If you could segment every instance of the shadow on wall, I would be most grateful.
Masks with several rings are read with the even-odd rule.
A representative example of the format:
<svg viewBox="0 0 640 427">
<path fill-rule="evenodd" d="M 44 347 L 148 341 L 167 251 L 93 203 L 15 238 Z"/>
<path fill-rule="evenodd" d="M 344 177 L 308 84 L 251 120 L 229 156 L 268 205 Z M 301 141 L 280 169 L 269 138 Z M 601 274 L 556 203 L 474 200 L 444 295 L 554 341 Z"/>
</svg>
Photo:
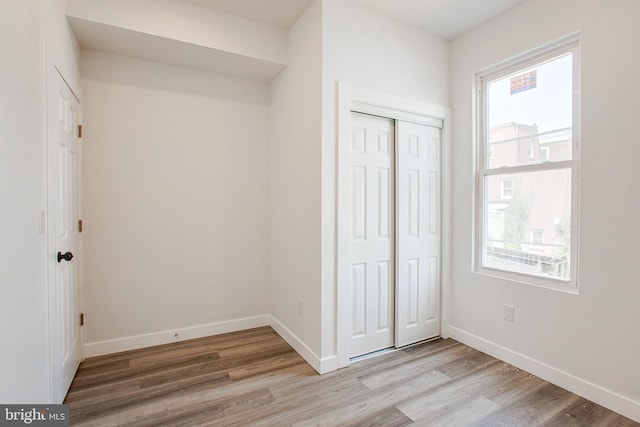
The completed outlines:
<svg viewBox="0 0 640 427">
<path fill-rule="evenodd" d="M 82 78 L 97 81 L 106 81 L 123 85 L 192 95 L 250 104 L 263 105 L 269 105 L 269 85 L 265 83 L 171 65 L 151 62 L 122 56 L 83 49 L 81 53 L 80 64 Z M 149 72 L 149 64 L 153 64 L 153 71 Z"/>
</svg>

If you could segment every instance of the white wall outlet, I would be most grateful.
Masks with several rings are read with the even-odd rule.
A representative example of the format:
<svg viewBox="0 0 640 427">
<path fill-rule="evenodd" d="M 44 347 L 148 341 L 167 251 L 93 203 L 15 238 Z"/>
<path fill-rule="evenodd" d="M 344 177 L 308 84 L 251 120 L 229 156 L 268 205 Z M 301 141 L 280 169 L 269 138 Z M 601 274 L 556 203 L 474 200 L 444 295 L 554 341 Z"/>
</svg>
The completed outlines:
<svg viewBox="0 0 640 427">
<path fill-rule="evenodd" d="M 513 306 L 514 305 L 504 304 L 503 317 L 503 319 L 510 322 L 514 322 L 515 311 L 515 307 Z"/>
<path fill-rule="evenodd" d="M 298 314 L 299 316 L 303 316 L 303 300 L 300 298 L 298 298 L 297 301 L 297 308 Z"/>
</svg>

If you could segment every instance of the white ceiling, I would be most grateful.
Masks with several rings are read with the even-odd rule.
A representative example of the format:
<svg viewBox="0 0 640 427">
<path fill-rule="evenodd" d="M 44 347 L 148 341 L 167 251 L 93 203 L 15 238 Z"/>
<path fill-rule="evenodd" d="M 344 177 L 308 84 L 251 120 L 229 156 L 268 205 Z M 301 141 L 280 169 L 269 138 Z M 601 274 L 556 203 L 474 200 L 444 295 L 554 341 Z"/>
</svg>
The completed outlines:
<svg viewBox="0 0 640 427">
<path fill-rule="evenodd" d="M 185 1 L 215 9 L 219 11 L 238 16 L 287 30 L 293 25 L 306 9 L 311 4 L 313 0 L 183 0 Z"/>
<path fill-rule="evenodd" d="M 350 0 L 424 29 L 429 32 L 447 39 L 452 39 L 478 25 L 506 11 L 524 0 Z M 284 29 L 289 29 L 313 0 L 183 0 Z"/>
<path fill-rule="evenodd" d="M 67 5 L 68 18 L 81 46 L 86 48 L 149 60 L 260 81 L 270 82 L 286 65 L 222 50 L 213 49 L 195 44 L 100 23 L 71 14 Z M 344 2 L 351 1 L 404 21 L 450 40 L 525 0 L 337 0 Z M 285 30 L 292 26 L 314 0 L 181 0 Z M 82 5 L 85 0 L 78 0 Z"/>
<path fill-rule="evenodd" d="M 422 28 L 431 33 L 447 39 L 452 39 L 502 13 L 525 0 L 354 0 L 361 4 Z"/>
</svg>

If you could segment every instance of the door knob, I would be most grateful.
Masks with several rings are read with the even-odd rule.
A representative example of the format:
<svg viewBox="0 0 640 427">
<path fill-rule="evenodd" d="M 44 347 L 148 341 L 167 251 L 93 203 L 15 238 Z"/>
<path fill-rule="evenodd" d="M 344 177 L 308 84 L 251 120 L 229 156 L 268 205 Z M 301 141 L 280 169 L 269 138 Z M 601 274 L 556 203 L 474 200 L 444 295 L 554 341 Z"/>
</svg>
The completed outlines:
<svg viewBox="0 0 640 427">
<path fill-rule="evenodd" d="M 59 264 L 62 260 L 69 261 L 71 261 L 73 257 L 73 255 L 71 252 L 67 252 L 64 254 L 63 254 L 60 252 L 58 252 L 57 255 L 57 260 Z"/>
</svg>

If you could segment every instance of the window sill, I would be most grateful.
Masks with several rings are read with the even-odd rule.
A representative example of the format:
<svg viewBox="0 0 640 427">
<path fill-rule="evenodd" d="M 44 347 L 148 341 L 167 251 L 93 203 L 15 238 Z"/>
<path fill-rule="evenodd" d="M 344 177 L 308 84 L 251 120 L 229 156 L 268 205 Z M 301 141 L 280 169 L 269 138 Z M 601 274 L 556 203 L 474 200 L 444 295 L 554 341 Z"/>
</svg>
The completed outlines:
<svg viewBox="0 0 640 427">
<path fill-rule="evenodd" d="M 529 286 L 534 286 L 540 288 L 552 290 L 574 295 L 579 295 L 579 291 L 576 280 L 569 281 L 555 280 L 555 279 L 529 275 L 483 267 L 481 268 L 475 268 L 473 272 L 480 275 L 497 279 L 505 280 Z"/>
</svg>

